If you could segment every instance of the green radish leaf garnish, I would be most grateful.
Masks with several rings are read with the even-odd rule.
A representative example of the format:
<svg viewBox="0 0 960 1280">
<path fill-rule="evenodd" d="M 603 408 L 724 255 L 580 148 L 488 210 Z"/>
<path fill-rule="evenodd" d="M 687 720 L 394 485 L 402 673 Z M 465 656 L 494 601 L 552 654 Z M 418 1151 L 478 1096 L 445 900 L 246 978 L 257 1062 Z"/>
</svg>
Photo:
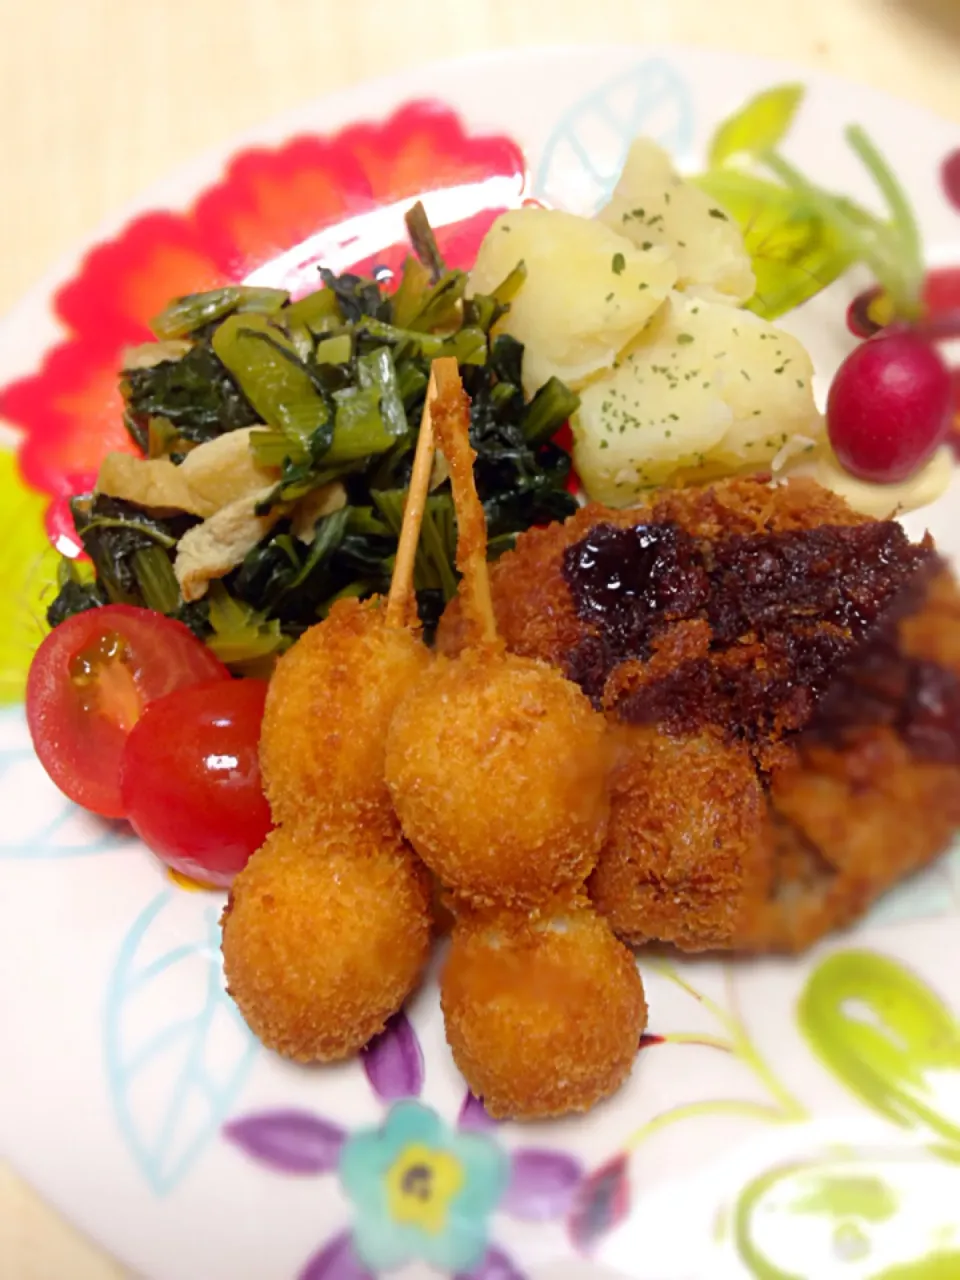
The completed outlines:
<svg viewBox="0 0 960 1280">
<path fill-rule="evenodd" d="M 778 145 L 787 133 L 805 94 L 805 87 L 800 84 L 786 84 L 763 92 L 753 98 L 741 109 L 722 123 L 714 134 L 710 145 L 708 158 L 711 169 L 721 167 L 733 161 L 754 160 Z"/>
<path fill-rule="evenodd" d="M 760 93 L 718 128 L 709 147 L 709 170 L 693 179 L 740 225 L 757 280 L 756 291 L 747 308 L 771 320 L 816 295 L 857 262 L 869 267 L 895 315 L 909 320 L 921 316 L 924 267 L 920 230 L 905 190 L 861 126 L 850 125 L 844 133 L 850 148 L 871 176 L 886 207 L 886 216 L 878 216 L 856 202 L 817 185 L 784 156 L 780 149 L 803 98 L 803 86 L 788 84 Z M 757 176 L 757 167 L 767 170 L 765 177 Z"/>
</svg>

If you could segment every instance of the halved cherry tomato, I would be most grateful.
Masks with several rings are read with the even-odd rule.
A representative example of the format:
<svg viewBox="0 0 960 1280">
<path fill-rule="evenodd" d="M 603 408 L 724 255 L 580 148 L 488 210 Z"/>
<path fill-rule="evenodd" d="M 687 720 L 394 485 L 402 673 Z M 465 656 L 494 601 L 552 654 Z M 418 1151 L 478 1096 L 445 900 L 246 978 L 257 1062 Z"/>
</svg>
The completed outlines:
<svg viewBox="0 0 960 1280">
<path fill-rule="evenodd" d="M 188 684 L 230 679 L 228 670 L 186 626 L 149 610 L 123 605 L 111 605 L 74 615 L 52 631 L 41 644 L 31 664 L 26 693 L 26 713 L 36 754 L 52 780 L 72 801 L 110 819 L 125 816 L 119 786 L 120 757 L 128 735 L 150 702 Z"/>
<path fill-rule="evenodd" d="M 120 779 L 124 809 L 131 825 L 152 851 L 173 870 L 207 885 L 226 887 L 263 842 L 271 826 L 270 811 L 262 790 L 258 753 L 267 682 L 245 678 L 227 683 L 220 681 L 183 688 L 151 703 L 129 735 L 121 760 Z"/>
</svg>

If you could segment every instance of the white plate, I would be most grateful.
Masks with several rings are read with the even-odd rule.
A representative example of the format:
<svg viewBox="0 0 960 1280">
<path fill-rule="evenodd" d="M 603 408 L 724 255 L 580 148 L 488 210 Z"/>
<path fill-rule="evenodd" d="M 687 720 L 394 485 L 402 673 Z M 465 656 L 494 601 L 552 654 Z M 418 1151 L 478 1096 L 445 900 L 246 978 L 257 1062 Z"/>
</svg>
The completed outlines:
<svg viewBox="0 0 960 1280">
<path fill-rule="evenodd" d="M 156 1280 L 286 1280 L 360 1276 L 359 1253 L 410 1276 L 554 1277 L 616 1273 L 642 1280 L 880 1277 L 891 1267 L 953 1250 L 960 1276 L 960 1040 L 955 973 L 960 962 L 960 863 L 954 853 L 891 897 L 858 929 L 793 962 L 642 961 L 653 1036 L 680 1039 L 643 1048 L 631 1079 L 615 1099 L 584 1119 L 533 1127 L 493 1126 L 469 1106 L 445 1044 L 434 983 L 416 996 L 405 1022 L 362 1064 L 312 1071 L 284 1063 L 254 1043 L 223 991 L 217 921 L 222 899 L 176 887 L 142 848 L 67 806 L 33 758 L 19 707 L 0 718 L 0 1149 L 48 1199 L 130 1268 Z M 208 156 L 152 192 L 97 237 L 107 242 L 144 209 L 185 209 L 239 151 L 381 118 L 410 98 L 438 98 L 462 114 L 467 132 L 492 131 L 514 136 L 528 158 L 531 192 L 584 212 L 596 206 L 636 132 L 657 136 L 685 163 L 697 160 L 714 125 L 753 92 L 788 79 L 804 79 L 810 90 L 787 150 L 816 179 L 872 202 L 875 196 L 842 142 L 843 124 L 862 121 L 889 157 L 916 205 L 932 262 L 960 262 L 960 218 L 940 190 L 940 162 L 960 144 L 960 129 L 883 94 L 774 63 L 686 49 L 599 48 L 519 53 L 418 71 L 320 101 Z M 858 1004 L 839 1010 L 851 1040 L 887 1036 L 889 1065 L 873 1093 L 852 1088 L 858 1069 L 833 1070 L 797 1021 L 796 1000 L 815 974 L 824 983 L 856 963 L 853 951 L 865 952 Z M 435 1218 L 399 1226 L 382 1173 L 415 1141 L 443 1148 L 460 1163 L 465 1191 L 448 1203 L 437 1180 L 431 1183 Z M 50 302 L 56 288 L 80 269 L 77 253 L 38 288 L 2 326 L 0 384 L 30 372 L 61 333 Z M 823 381 L 848 347 L 842 312 L 854 286 L 842 281 L 789 321 L 811 346 Z M 946 551 L 960 553 L 959 486 L 907 522 L 914 533 L 929 525 Z M 338 1171 L 347 1148 L 354 1174 L 345 1187 Z"/>
</svg>

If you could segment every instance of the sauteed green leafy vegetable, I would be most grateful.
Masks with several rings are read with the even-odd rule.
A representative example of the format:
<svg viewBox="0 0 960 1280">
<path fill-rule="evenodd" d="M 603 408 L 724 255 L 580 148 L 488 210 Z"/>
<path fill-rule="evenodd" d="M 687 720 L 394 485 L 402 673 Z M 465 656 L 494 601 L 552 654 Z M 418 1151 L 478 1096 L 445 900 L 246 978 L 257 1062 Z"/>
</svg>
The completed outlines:
<svg viewBox="0 0 960 1280">
<path fill-rule="evenodd" d="M 520 377 L 523 348 L 513 338 L 490 334 L 525 278 L 521 262 L 492 294 L 467 298 L 467 275 L 444 267 L 423 209 L 417 205 L 407 217 L 413 248 L 392 291 L 383 280 L 321 270 L 322 288 L 293 302 L 282 290 L 232 286 L 175 300 L 151 325 L 158 342 L 132 352 L 121 380 L 127 429 L 142 456 L 179 469 L 196 449 L 246 427 L 252 461 L 270 481 L 249 515 L 263 520 L 265 533 L 227 573 L 214 576 L 198 598 L 185 601 L 175 568 L 183 536 L 203 522 L 203 514 L 135 501 L 104 486 L 72 500 L 76 526 L 94 572 L 65 563 L 48 621 L 55 625 L 80 610 L 108 603 L 135 603 L 183 620 L 227 662 L 241 671 L 282 649 L 342 596 L 365 596 L 388 588 L 432 358 L 455 354 L 471 404 L 471 441 L 477 455 L 476 476 L 488 523 L 492 557 L 511 546 L 518 531 L 567 516 L 576 505 L 566 487 L 570 457 L 551 440 L 577 405 L 577 397 L 556 379 L 525 400 Z M 456 589 L 454 515 L 445 470 L 438 464 L 424 520 L 415 584 L 423 621 L 430 628 Z M 304 524 L 302 511 L 318 498 L 319 517 Z"/>
</svg>

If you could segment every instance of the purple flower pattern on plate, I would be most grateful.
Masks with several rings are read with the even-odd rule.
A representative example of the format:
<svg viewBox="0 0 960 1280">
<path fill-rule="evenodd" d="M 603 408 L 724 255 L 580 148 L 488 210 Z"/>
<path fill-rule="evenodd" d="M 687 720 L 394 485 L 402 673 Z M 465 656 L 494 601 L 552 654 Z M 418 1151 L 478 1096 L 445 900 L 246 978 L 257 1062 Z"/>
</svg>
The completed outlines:
<svg viewBox="0 0 960 1280">
<path fill-rule="evenodd" d="M 279 1109 L 236 1118 L 224 1127 L 225 1138 L 266 1169 L 289 1176 L 335 1175 L 354 1212 L 352 1222 L 322 1245 L 301 1270 L 297 1280 L 368 1280 L 412 1262 L 424 1263 L 456 1280 L 526 1280 L 519 1264 L 491 1240 L 492 1217 L 498 1212 L 528 1223 L 562 1222 L 574 1208 L 585 1179 L 579 1162 L 567 1153 L 527 1147 L 508 1150 L 497 1137 L 497 1127 L 480 1100 L 467 1093 L 453 1125 L 419 1099 L 424 1086 L 424 1063 L 418 1037 L 403 1012 L 364 1051 L 361 1062 L 372 1091 L 387 1108 L 381 1124 L 348 1132 L 337 1123 L 303 1110 Z"/>
</svg>

